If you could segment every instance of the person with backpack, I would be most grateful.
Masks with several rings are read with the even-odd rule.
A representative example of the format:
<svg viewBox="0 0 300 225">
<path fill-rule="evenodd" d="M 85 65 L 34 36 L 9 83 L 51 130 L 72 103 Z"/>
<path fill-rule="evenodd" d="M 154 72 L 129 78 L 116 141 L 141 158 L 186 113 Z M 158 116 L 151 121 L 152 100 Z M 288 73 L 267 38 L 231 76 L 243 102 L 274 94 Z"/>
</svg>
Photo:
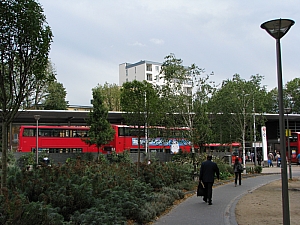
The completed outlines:
<svg viewBox="0 0 300 225">
<path fill-rule="evenodd" d="M 241 174 L 243 171 L 243 165 L 239 162 L 239 158 L 237 157 L 236 156 L 235 162 L 233 167 L 235 175 L 235 188 L 237 185 L 237 179 L 239 179 L 239 185 L 241 185 Z"/>
<path fill-rule="evenodd" d="M 278 151 L 275 157 L 275 158 L 277 162 L 277 167 L 281 167 L 281 156 L 279 152 Z"/>
</svg>

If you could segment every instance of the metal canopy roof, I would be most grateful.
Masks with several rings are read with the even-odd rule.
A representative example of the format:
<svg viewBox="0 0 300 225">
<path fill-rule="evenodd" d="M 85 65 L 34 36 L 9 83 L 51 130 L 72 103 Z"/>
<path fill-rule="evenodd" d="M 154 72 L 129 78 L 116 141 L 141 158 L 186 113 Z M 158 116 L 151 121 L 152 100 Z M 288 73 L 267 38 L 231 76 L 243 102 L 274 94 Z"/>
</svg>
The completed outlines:
<svg viewBox="0 0 300 225">
<path fill-rule="evenodd" d="M 13 124 L 23 124 L 27 125 L 32 124 L 34 125 L 36 122 L 33 115 L 40 115 L 39 124 L 68 125 L 86 125 L 86 119 L 88 116 L 89 111 L 81 111 L 59 110 L 20 110 L 13 121 Z M 123 124 L 124 122 L 123 112 L 109 111 L 108 116 L 108 121 L 113 124 Z M 264 114 L 268 122 L 269 121 L 279 121 L 279 114 Z M 288 114 L 289 121 L 300 121 L 300 114 Z M 0 123 L 2 123 L 2 119 L 0 117 Z M 285 114 L 284 118 L 286 119 L 287 115 Z M 257 113 L 256 116 L 260 116 Z"/>
<path fill-rule="evenodd" d="M 20 110 L 16 115 L 15 119 L 13 120 L 13 124 L 35 124 L 36 122 L 34 115 L 40 115 L 39 124 L 68 125 L 86 125 L 86 119 L 88 116 L 89 111 L 80 111 L 60 110 Z M 122 112 L 114 112 L 112 111 L 108 113 L 108 121 L 113 124 L 121 124 L 124 120 L 122 114 Z M 2 124 L 2 120 L 0 117 L 0 121 Z"/>
</svg>

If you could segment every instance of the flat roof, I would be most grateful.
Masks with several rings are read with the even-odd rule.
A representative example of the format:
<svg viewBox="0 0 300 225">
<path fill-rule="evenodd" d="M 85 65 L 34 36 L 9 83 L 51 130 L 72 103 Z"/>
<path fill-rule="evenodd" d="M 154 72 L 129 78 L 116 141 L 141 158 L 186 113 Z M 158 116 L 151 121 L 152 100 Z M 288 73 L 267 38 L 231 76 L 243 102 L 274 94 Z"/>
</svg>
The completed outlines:
<svg viewBox="0 0 300 225">
<path fill-rule="evenodd" d="M 59 110 L 19 110 L 14 119 L 12 124 L 18 124 L 27 125 L 36 124 L 36 119 L 35 121 L 34 115 L 40 115 L 39 124 L 68 125 L 86 125 L 86 120 L 88 117 L 89 111 L 81 111 Z M 108 114 L 108 121 L 113 124 L 121 124 L 124 120 L 121 112 L 110 111 Z M 2 123 L 2 119 L 0 117 L 0 123 Z"/>
<path fill-rule="evenodd" d="M 89 111 L 82 111 L 60 110 L 19 110 L 14 119 L 12 124 L 32 125 L 36 124 L 36 120 L 34 119 L 34 115 L 40 115 L 39 124 L 44 125 L 42 124 L 63 125 L 86 125 L 86 120 L 88 116 Z M 108 111 L 108 121 L 112 124 L 124 124 L 124 118 L 123 116 L 124 112 L 112 111 Z M 279 114 L 264 114 L 268 122 L 269 121 L 279 121 Z M 300 114 L 288 114 L 289 121 L 300 121 Z M 285 114 L 283 119 L 287 119 L 287 115 Z M 2 119 L 0 117 L 0 123 L 2 123 Z M 256 116 L 260 116 L 257 113 Z"/>
</svg>

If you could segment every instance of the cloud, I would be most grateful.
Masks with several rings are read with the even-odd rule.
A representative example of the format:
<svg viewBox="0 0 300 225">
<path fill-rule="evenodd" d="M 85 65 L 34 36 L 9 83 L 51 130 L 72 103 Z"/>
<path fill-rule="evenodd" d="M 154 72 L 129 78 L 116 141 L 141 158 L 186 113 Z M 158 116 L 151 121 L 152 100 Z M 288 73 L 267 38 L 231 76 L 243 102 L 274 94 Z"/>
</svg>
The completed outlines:
<svg viewBox="0 0 300 225">
<path fill-rule="evenodd" d="M 150 39 L 151 42 L 155 44 L 160 45 L 164 44 L 164 40 L 155 38 Z"/>
<path fill-rule="evenodd" d="M 118 83 L 118 64 L 125 62 L 137 62 L 143 59 L 156 62 L 163 62 L 165 56 L 173 52 L 187 66 L 193 63 L 207 71 L 214 71 L 213 80 L 218 84 L 227 79 L 232 78 L 232 74 L 239 73 L 243 79 L 249 79 L 252 74 L 259 74 L 265 77 L 263 83 L 270 89 L 277 86 L 276 78 L 277 74 L 276 67 L 275 41 L 264 31 L 260 28 L 260 24 L 270 19 L 283 18 L 290 18 L 296 21 L 300 21 L 300 4 L 294 0 L 288 0 L 288 5 L 284 1 L 264 0 L 245 1 L 225 0 L 164 0 L 132 0 L 128 1 L 120 0 L 109 1 L 81 0 L 39 0 L 44 8 L 46 17 L 54 35 L 50 53 L 51 61 L 56 65 L 58 81 L 63 83 L 67 90 L 67 100 L 72 104 L 90 105 L 91 89 L 99 83 Z M 299 76 L 300 67 L 299 58 L 300 45 L 298 43 L 300 32 L 297 23 L 282 40 L 283 78 L 285 82 Z"/>
<path fill-rule="evenodd" d="M 144 47 L 145 45 L 137 41 L 134 43 L 128 45 L 135 46 Z"/>
</svg>

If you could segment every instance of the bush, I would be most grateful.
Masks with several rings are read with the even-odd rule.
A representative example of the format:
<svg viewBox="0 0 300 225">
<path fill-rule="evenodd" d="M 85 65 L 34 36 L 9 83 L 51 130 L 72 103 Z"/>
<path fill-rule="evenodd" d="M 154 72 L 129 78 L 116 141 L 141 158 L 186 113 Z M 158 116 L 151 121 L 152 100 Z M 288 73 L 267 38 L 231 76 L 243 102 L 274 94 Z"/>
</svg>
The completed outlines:
<svg viewBox="0 0 300 225">
<path fill-rule="evenodd" d="M 64 165 L 54 165 L 50 167 L 43 164 L 31 171 L 21 170 L 17 167 L 9 167 L 7 183 L 8 188 L 0 198 L 0 224 L 22 224 L 30 224 L 29 221 L 35 224 L 123 224 L 130 220 L 142 224 L 149 222 L 162 213 L 177 200 L 184 198 L 184 190 L 195 190 L 196 184 L 193 178 L 194 166 L 193 161 L 198 163 L 197 173 L 201 160 L 206 160 L 206 155 L 195 155 L 193 160 L 191 154 L 182 154 L 183 159 L 178 156 L 174 162 L 162 163 L 156 161 L 149 164 L 145 163 L 135 164 L 129 160 L 128 154 L 113 154 L 109 160 L 102 158 L 91 162 L 91 156 L 87 157 L 88 161 L 83 160 L 80 156 L 75 160 L 70 160 Z M 231 167 L 218 160 L 218 164 L 223 180 L 230 175 Z M 29 154 L 21 159 L 19 163 L 25 166 L 33 155 Z M 31 215 L 37 215 L 35 221 Z"/>
<path fill-rule="evenodd" d="M 17 161 L 17 163 L 20 168 L 24 168 L 28 165 L 31 165 L 35 164 L 35 154 L 32 152 L 25 154 L 20 157 Z"/>
<path fill-rule="evenodd" d="M 246 167 L 246 173 L 252 174 L 257 173 L 261 173 L 262 171 L 262 167 L 258 165 L 259 166 L 251 167 Z"/>
<path fill-rule="evenodd" d="M 260 165 L 256 166 L 255 167 L 254 169 L 255 173 L 261 173 L 262 171 L 262 166 L 258 166 Z"/>
</svg>

